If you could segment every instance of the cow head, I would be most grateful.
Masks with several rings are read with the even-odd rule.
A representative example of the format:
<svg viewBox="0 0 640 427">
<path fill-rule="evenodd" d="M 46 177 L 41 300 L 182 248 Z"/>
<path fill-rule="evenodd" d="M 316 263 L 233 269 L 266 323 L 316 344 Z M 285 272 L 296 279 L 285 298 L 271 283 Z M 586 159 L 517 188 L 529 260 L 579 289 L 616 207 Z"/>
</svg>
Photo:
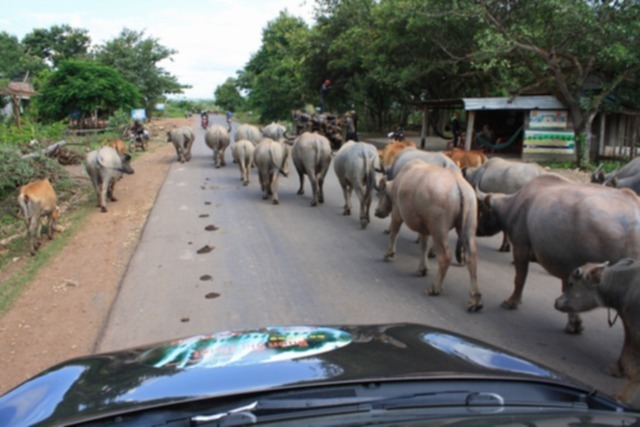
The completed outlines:
<svg viewBox="0 0 640 427">
<path fill-rule="evenodd" d="M 565 312 L 584 312 L 603 305 L 602 297 L 598 290 L 598 286 L 602 280 L 603 273 L 609 262 L 600 264 L 588 263 L 574 270 L 567 280 L 563 293 L 555 302 L 555 308 L 560 311 Z"/>
<path fill-rule="evenodd" d="M 378 204 L 375 210 L 375 216 L 379 218 L 385 218 L 391 213 L 392 209 L 392 203 L 390 195 L 387 189 L 387 185 L 392 185 L 393 181 L 387 182 L 386 178 L 382 177 L 378 185 Z"/>
</svg>

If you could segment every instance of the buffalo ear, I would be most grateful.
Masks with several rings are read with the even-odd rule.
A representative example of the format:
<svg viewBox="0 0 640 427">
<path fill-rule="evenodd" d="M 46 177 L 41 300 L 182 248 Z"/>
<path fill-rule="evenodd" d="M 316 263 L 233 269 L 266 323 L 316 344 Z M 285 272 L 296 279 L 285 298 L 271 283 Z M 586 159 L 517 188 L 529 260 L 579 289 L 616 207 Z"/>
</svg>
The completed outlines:
<svg viewBox="0 0 640 427">
<path fill-rule="evenodd" d="M 608 261 L 606 262 L 598 265 L 593 268 L 589 271 L 589 281 L 594 284 L 597 284 L 601 282 L 604 270 L 609 266 L 609 262 Z"/>
</svg>

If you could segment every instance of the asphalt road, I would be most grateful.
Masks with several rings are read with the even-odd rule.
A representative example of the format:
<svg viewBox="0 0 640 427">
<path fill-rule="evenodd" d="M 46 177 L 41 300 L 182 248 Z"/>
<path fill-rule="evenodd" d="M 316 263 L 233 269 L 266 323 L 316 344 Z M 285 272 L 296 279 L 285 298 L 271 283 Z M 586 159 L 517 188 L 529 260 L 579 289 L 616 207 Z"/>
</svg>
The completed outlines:
<svg viewBox="0 0 640 427">
<path fill-rule="evenodd" d="M 204 144 L 203 131 L 194 117 L 196 136 L 191 163 L 174 163 L 162 187 L 127 272 L 107 326 L 97 351 L 108 351 L 200 333 L 272 325 L 313 324 L 345 324 L 403 322 L 426 323 L 482 339 L 549 366 L 613 395 L 622 387 L 624 381 L 609 376 L 605 368 L 618 357 L 624 337 L 620 320 L 609 329 L 606 310 L 600 309 L 584 315 L 585 333 L 573 337 L 562 332 L 567 318 L 552 307 L 562 284 L 535 264 L 530 267 L 521 307 L 511 312 L 499 305 L 513 290 L 514 269 L 508 254 L 497 252 L 502 237 L 478 238 L 478 278 L 485 306 L 479 314 L 466 312 L 469 282 L 468 270 L 453 263 L 446 276 L 443 295 L 432 298 L 423 292 L 432 281 L 437 264 L 433 259 L 428 277 L 412 276 L 419 261 L 415 235 L 404 227 L 398 239 L 397 254 L 392 262 L 382 261 L 389 237 L 383 233 L 388 221 L 372 217 L 372 222 L 366 230 L 360 229 L 356 196 L 352 217 L 342 216 L 343 196 L 331 166 L 325 185 L 325 204 L 310 208 L 311 190 L 307 179 L 303 196 L 296 195 L 299 180 L 291 163 L 289 178 L 280 177 L 280 206 L 262 199 L 256 169 L 252 170 L 250 186 L 242 187 L 238 166 L 232 163 L 229 149 L 226 154 L 227 166 L 215 170 L 211 150 Z M 197 253 L 208 246 L 214 248 L 208 253 Z M 213 232 L 204 229 L 211 225 L 219 228 Z M 211 120 L 225 122 L 221 116 Z"/>
</svg>

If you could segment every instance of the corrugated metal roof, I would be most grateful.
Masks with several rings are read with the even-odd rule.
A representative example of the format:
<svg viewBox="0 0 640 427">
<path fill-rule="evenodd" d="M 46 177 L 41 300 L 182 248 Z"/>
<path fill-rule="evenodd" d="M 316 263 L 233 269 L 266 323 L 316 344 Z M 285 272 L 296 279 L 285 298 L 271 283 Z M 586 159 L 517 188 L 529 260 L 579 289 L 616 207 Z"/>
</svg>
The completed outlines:
<svg viewBox="0 0 640 427">
<path fill-rule="evenodd" d="M 512 98 L 507 97 L 485 98 L 463 98 L 466 111 L 483 110 L 562 110 L 568 108 L 563 104 L 554 96 L 525 96 Z"/>
</svg>

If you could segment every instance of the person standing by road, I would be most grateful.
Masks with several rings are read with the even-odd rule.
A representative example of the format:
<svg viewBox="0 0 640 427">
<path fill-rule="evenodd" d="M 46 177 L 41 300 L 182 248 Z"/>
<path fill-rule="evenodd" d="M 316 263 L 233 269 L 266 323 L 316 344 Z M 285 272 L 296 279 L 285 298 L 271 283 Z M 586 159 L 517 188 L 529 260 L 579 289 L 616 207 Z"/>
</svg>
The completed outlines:
<svg viewBox="0 0 640 427">
<path fill-rule="evenodd" d="M 461 131 L 461 125 L 459 119 L 459 112 L 455 111 L 453 117 L 451 121 L 451 127 L 453 135 L 453 148 L 457 148 L 460 141 Z"/>
<path fill-rule="evenodd" d="M 324 113 L 326 110 L 326 99 L 331 88 L 331 81 L 327 78 L 323 83 L 320 90 L 320 95 L 321 111 L 319 112 Z"/>
</svg>

